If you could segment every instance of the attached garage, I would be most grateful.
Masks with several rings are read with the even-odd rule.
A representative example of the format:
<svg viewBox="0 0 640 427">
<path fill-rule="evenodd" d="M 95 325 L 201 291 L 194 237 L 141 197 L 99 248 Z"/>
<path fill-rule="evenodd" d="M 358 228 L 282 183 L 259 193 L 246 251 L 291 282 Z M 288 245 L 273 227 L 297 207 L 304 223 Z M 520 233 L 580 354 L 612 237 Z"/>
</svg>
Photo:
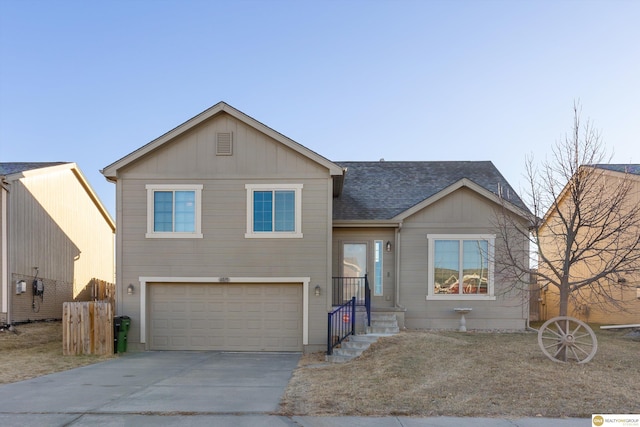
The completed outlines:
<svg viewBox="0 0 640 427">
<path fill-rule="evenodd" d="M 214 350 L 237 351 L 303 351 L 303 283 L 217 283 L 146 283 L 149 330 L 148 334 L 149 350 Z"/>
</svg>

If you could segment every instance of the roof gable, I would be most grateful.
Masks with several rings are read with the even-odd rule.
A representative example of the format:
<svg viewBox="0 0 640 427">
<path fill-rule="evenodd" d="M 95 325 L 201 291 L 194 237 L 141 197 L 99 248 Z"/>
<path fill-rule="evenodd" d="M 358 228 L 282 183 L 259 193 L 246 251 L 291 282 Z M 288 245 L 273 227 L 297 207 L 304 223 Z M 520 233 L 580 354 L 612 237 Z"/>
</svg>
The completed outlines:
<svg viewBox="0 0 640 427">
<path fill-rule="evenodd" d="M 207 120 L 215 116 L 225 113 L 241 121 L 247 125 L 267 135 L 273 139 L 302 155 L 325 167 L 329 170 L 331 175 L 341 175 L 343 172 L 339 166 L 320 155 L 285 136 L 238 110 L 223 102 L 220 102 L 152 141 L 106 167 L 101 171 L 109 180 L 117 180 L 118 170 L 143 157 L 148 155 L 171 141 L 180 135 L 192 129 Z"/>
<path fill-rule="evenodd" d="M 636 181 L 640 181 L 640 164 L 590 164 L 590 165 L 581 165 L 578 170 L 581 173 L 589 169 L 598 174 L 599 178 L 606 176 L 618 176 L 622 175 L 623 179 L 630 179 Z M 541 226 L 544 226 L 557 211 L 557 207 L 564 203 L 569 191 L 569 185 L 571 181 L 569 180 L 556 198 L 556 202 L 549 207 L 545 213 L 541 221 Z"/>
<path fill-rule="evenodd" d="M 513 189 L 490 161 L 399 162 L 382 162 L 337 162 L 346 169 L 343 192 L 334 202 L 334 220 L 401 220 L 463 186 L 468 188 L 498 203 L 501 197 L 513 207 L 513 211 L 522 214 L 529 211 Z"/>
<path fill-rule="evenodd" d="M 115 232 L 115 223 L 111 216 L 75 162 L 11 162 L 9 163 L 0 163 L 0 176 L 7 181 L 14 181 L 24 177 L 36 175 L 45 175 L 52 172 L 67 169 L 71 171 L 105 220 L 111 229 Z"/>
</svg>

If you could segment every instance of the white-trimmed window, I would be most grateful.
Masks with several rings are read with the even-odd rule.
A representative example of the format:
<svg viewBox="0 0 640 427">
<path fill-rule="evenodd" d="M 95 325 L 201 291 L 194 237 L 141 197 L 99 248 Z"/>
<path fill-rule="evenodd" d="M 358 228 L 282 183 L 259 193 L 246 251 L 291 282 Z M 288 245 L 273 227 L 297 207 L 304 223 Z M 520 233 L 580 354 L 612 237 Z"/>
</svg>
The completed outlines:
<svg viewBox="0 0 640 427">
<path fill-rule="evenodd" d="M 150 184 L 145 186 L 147 191 L 147 238 L 202 238 L 201 223 L 201 194 L 203 186 L 195 184 Z"/>
<path fill-rule="evenodd" d="M 427 235 L 428 243 L 428 286 L 427 299 L 462 299 L 466 300 L 481 299 L 494 299 L 493 267 L 495 235 L 482 234 L 472 235 L 437 235 L 431 234 Z"/>
<path fill-rule="evenodd" d="M 246 184 L 247 198 L 247 225 L 246 238 L 302 238 L 301 218 L 302 194 L 303 184 Z"/>
</svg>

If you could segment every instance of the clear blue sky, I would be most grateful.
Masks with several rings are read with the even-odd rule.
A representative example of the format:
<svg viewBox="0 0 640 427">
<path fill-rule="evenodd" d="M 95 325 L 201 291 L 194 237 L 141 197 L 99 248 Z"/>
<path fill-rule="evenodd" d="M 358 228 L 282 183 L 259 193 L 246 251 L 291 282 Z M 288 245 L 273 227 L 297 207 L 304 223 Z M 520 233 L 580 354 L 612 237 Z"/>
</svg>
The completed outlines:
<svg viewBox="0 0 640 427">
<path fill-rule="evenodd" d="M 115 188 L 98 171 L 221 100 L 332 160 L 491 160 L 516 189 L 524 185 L 522 171 L 527 154 L 543 159 L 553 144 L 571 129 L 573 100 L 580 100 L 584 118 L 591 118 L 617 163 L 640 163 L 640 1 L 450 1 L 406 0 L 328 1 L 262 0 L 218 1 L 190 0 L 71 1 L 0 0 L 0 161 L 76 161 L 110 212 L 115 216 Z"/>
</svg>

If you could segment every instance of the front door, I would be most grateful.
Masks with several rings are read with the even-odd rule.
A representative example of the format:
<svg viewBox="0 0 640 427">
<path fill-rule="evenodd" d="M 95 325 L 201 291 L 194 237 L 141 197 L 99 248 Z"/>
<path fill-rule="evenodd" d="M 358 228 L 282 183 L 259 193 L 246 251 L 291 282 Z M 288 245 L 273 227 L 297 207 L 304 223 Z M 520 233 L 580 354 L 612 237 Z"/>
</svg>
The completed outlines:
<svg viewBox="0 0 640 427">
<path fill-rule="evenodd" d="M 342 277 L 345 277 L 343 284 L 344 300 L 348 300 L 355 296 L 359 299 L 364 297 L 364 289 L 359 288 L 365 284 L 356 278 L 363 278 L 367 272 L 367 243 L 358 243 L 344 243 L 342 254 Z M 354 278 L 350 281 L 348 278 Z"/>
</svg>

